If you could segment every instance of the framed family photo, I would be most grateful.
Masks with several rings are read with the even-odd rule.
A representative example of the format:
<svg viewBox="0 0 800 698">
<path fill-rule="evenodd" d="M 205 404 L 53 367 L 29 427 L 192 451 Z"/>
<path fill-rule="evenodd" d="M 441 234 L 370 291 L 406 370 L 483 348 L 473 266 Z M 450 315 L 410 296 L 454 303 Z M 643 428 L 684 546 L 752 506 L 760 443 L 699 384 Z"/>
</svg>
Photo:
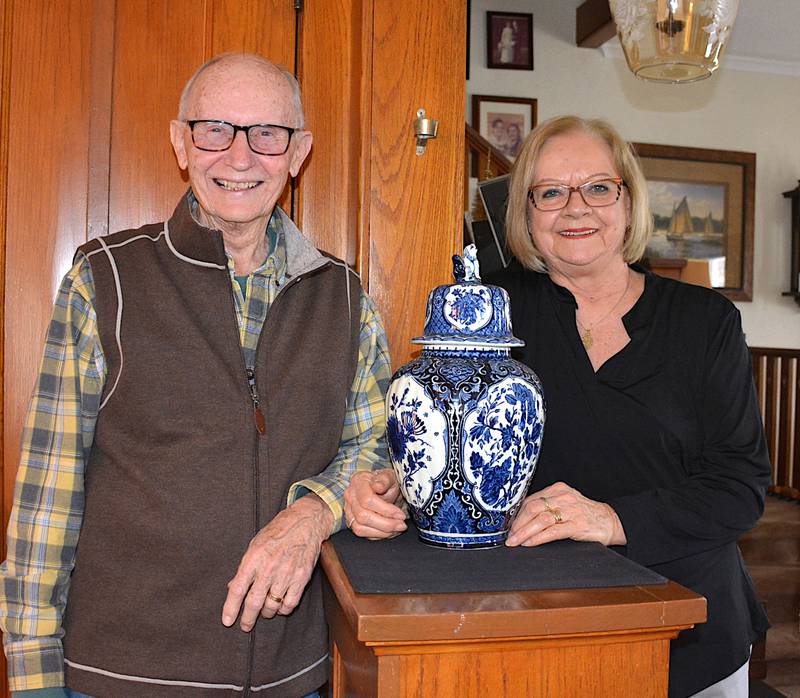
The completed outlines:
<svg viewBox="0 0 800 698">
<path fill-rule="evenodd" d="M 654 224 L 654 233 L 645 253 L 649 259 L 678 259 L 707 260 L 711 286 L 733 300 L 752 300 L 753 250 L 756 157 L 755 153 L 632 143 L 640 158 L 647 183 Z"/>
<path fill-rule="evenodd" d="M 496 12 L 486 12 L 487 47 L 487 68 L 527 70 L 533 70 L 533 15 L 524 13 Z"/>
<path fill-rule="evenodd" d="M 472 95 L 472 126 L 498 151 L 513 162 L 517 155 L 525 138 L 537 124 L 537 100 L 528 98 L 507 97 L 480 95 Z"/>
</svg>

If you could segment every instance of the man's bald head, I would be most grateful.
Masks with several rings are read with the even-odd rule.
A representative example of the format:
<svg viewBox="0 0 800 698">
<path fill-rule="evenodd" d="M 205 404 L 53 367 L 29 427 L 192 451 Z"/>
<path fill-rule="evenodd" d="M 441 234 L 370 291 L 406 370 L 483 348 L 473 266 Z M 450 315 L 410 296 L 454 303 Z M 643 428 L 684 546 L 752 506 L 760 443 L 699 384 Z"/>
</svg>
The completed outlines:
<svg viewBox="0 0 800 698">
<path fill-rule="evenodd" d="M 226 54 L 217 57 L 200 68 L 186 86 L 181 100 L 180 119 L 170 122 L 170 137 L 179 167 L 187 171 L 190 185 L 199 206 L 198 216 L 202 224 L 221 231 L 231 239 L 244 234 L 262 235 L 288 179 L 297 175 L 312 145 L 313 135 L 302 127 L 302 114 L 296 80 L 284 70 L 261 57 L 251 54 Z M 206 122 L 201 131 L 216 122 L 217 130 L 233 127 L 226 147 L 201 147 L 196 144 L 194 130 L 198 122 Z M 285 138 L 286 150 L 272 154 L 254 150 L 250 144 L 251 135 L 255 138 L 270 137 L 274 129 L 282 129 L 280 135 Z"/>
<path fill-rule="evenodd" d="M 296 116 L 296 122 L 293 127 L 299 129 L 304 127 L 304 115 L 299 84 L 293 74 L 281 65 L 274 63 L 259 55 L 250 53 L 225 53 L 214 57 L 198 68 L 185 85 L 180 98 L 178 119 L 182 121 L 188 120 L 192 102 L 208 81 L 215 80 L 225 80 L 226 73 L 245 66 L 263 74 L 265 81 L 279 77 L 284 79 L 291 92 L 293 105 Z"/>
</svg>

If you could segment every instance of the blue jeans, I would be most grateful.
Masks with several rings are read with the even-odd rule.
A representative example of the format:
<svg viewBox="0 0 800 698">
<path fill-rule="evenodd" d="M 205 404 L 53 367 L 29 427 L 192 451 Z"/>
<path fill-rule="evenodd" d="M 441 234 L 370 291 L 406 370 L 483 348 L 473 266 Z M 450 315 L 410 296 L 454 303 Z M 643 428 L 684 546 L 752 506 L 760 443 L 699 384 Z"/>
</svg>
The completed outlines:
<svg viewBox="0 0 800 698">
<path fill-rule="evenodd" d="M 67 687 L 67 698 L 93 698 L 90 696 L 88 696 L 84 693 L 78 693 L 78 691 L 70 691 Z M 307 696 L 303 696 L 303 698 L 320 698 L 319 691 L 314 691 L 313 693 L 309 693 Z"/>
</svg>

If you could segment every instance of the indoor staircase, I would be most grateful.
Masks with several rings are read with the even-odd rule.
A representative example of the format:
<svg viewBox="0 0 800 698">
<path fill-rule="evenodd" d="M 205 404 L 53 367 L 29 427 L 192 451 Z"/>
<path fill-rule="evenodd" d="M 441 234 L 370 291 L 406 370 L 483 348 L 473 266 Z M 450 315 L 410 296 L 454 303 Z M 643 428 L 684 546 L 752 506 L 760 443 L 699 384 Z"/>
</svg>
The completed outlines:
<svg viewBox="0 0 800 698">
<path fill-rule="evenodd" d="M 751 664 L 751 676 L 767 673 L 761 681 L 788 698 L 800 698 L 800 501 L 771 495 L 767 499 L 764 515 L 756 527 L 740 541 L 740 547 L 761 599 L 765 603 L 772 626 L 767 634 L 765 660 L 762 665 L 758 660 L 758 649 L 754 647 L 754 655 Z M 777 695 L 769 690 L 759 692 L 755 686 L 750 697 Z"/>
</svg>

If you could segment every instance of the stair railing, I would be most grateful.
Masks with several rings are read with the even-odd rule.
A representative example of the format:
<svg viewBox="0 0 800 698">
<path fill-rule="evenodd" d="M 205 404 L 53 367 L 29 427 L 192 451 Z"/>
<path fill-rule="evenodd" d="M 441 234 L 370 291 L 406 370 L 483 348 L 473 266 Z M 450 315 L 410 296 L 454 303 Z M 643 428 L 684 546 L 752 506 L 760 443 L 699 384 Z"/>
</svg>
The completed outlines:
<svg viewBox="0 0 800 698">
<path fill-rule="evenodd" d="M 506 157 L 476 130 L 465 123 L 465 173 L 482 181 L 509 173 L 513 164 Z M 469 188 L 469 176 L 464 176 L 464 211 L 472 211 L 475 203 L 470 201 Z"/>
<path fill-rule="evenodd" d="M 800 350 L 751 347 L 754 378 L 762 415 L 773 470 L 770 491 L 800 500 L 800 410 L 797 405 L 800 392 Z"/>
</svg>

